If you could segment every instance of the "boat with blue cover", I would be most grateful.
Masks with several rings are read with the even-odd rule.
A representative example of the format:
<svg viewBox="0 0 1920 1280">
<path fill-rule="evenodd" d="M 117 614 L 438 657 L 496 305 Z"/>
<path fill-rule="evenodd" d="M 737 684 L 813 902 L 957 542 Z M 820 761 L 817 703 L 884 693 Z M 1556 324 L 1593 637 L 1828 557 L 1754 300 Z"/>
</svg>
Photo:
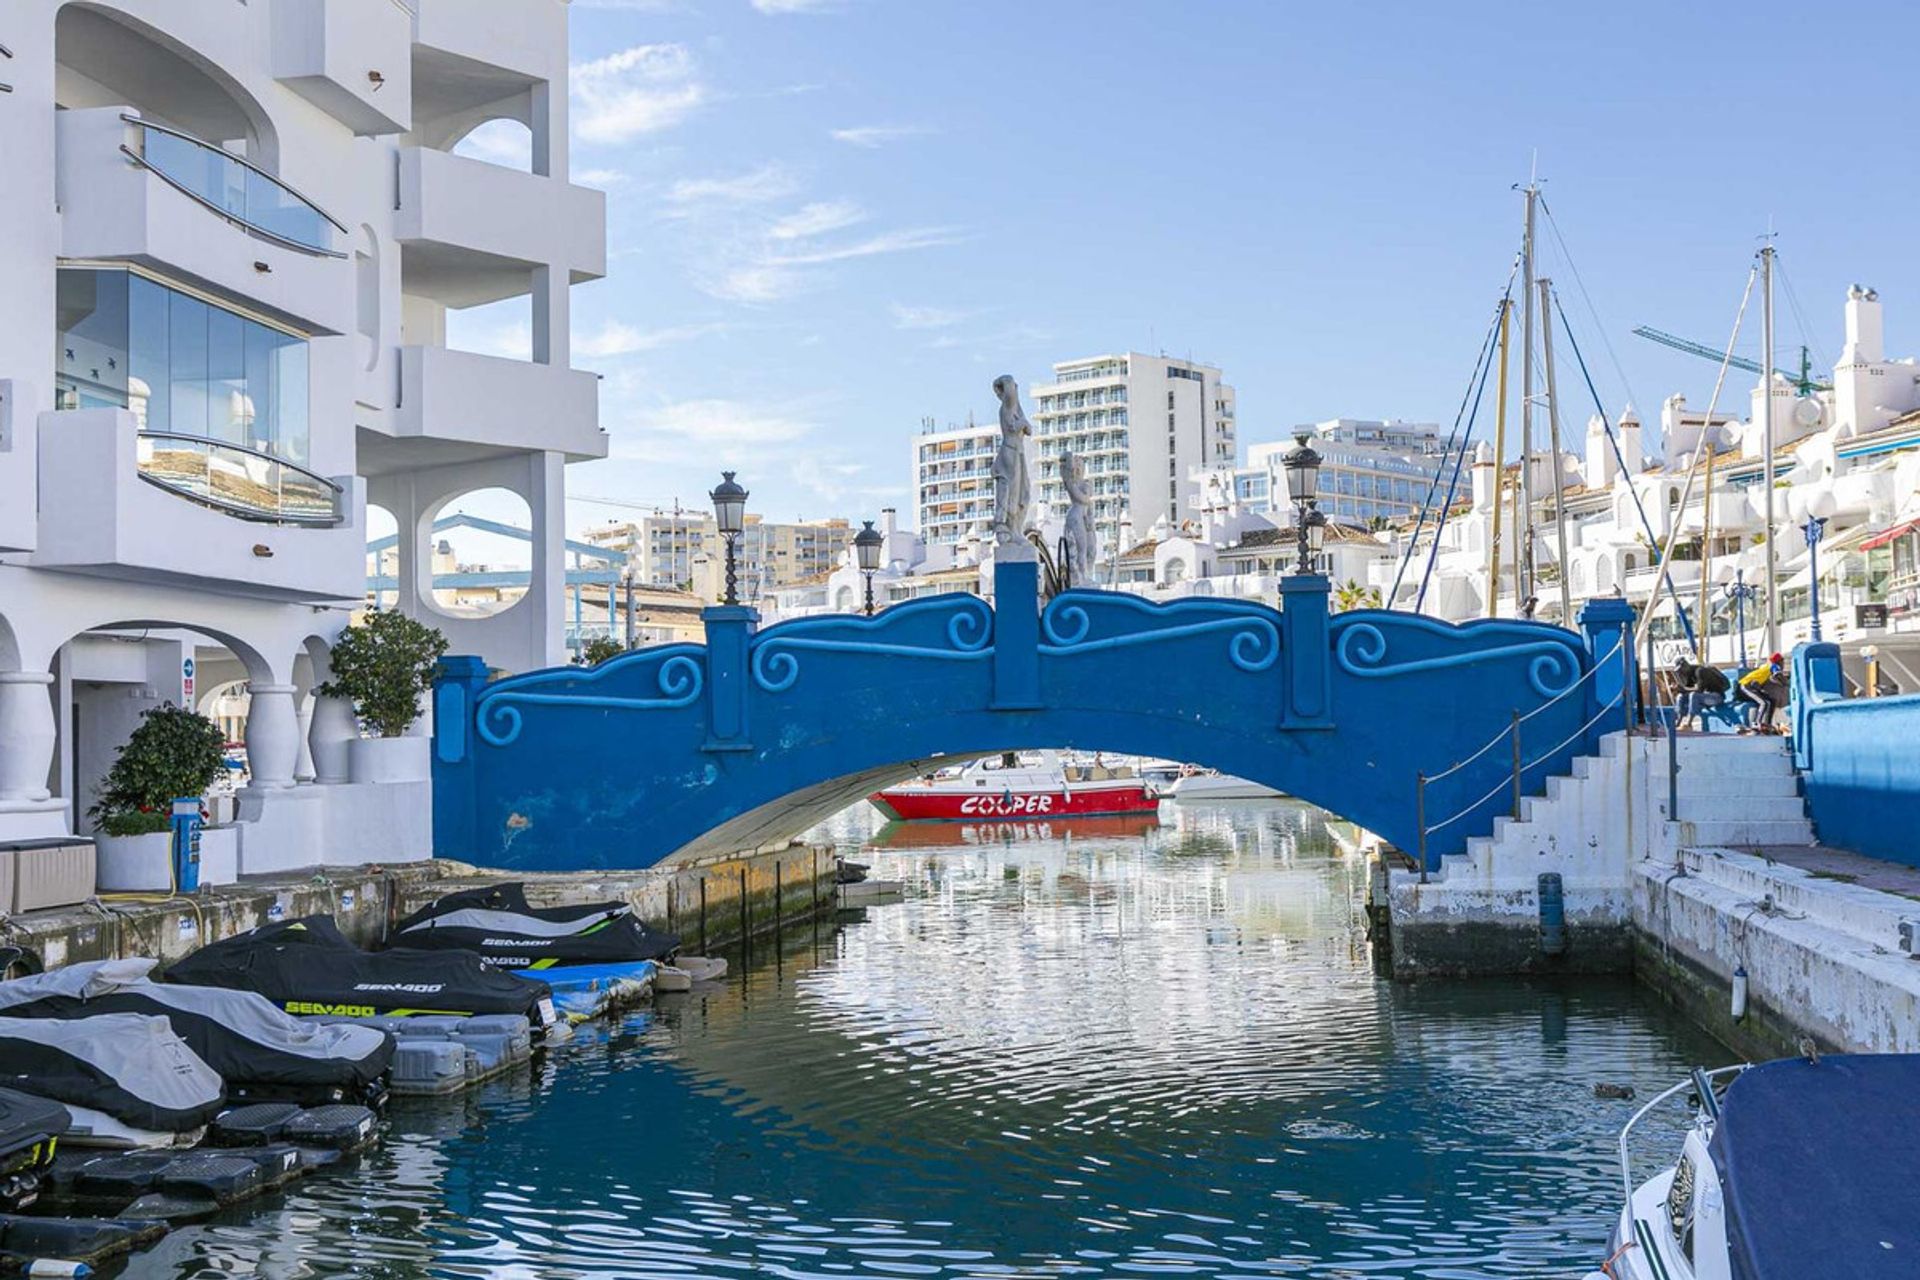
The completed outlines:
<svg viewBox="0 0 1920 1280">
<path fill-rule="evenodd" d="M 1845 1277 L 1849 1280 L 1907 1280 L 1920 1275 L 1920 1192 L 1910 1174 L 1920 1138 L 1920 1054 L 1809 1055 L 1801 1058 L 1701 1071 L 1661 1094 L 1638 1111 L 1620 1135 L 1620 1155 L 1626 1203 L 1612 1232 L 1606 1260 L 1587 1280 L 1807 1280 L 1811 1277 Z M 1636 1185 L 1633 1179 L 1630 1143 L 1634 1129 L 1649 1113 L 1685 1092 L 1694 1108 L 1679 1157 L 1671 1167 Z"/>
</svg>

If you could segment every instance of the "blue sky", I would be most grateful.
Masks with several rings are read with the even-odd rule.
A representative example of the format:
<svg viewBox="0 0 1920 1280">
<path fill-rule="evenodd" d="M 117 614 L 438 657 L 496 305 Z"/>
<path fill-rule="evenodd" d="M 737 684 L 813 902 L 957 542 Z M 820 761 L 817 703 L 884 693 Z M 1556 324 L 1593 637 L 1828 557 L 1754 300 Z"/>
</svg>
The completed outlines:
<svg viewBox="0 0 1920 1280">
<path fill-rule="evenodd" d="M 722 465 L 738 469 L 759 510 L 783 519 L 908 508 L 908 443 L 922 418 L 990 417 L 992 376 L 1009 371 L 1029 386 L 1056 360 L 1131 347 L 1214 361 L 1238 389 L 1242 444 L 1281 437 L 1292 423 L 1339 415 L 1450 420 L 1515 250 L 1530 153 L 1602 328 L 1543 222 L 1542 271 L 1555 277 L 1610 410 L 1632 393 L 1648 419 L 1673 390 L 1704 406 L 1715 369 L 1628 335 L 1637 323 L 1723 344 L 1759 234 L 1772 224 L 1817 357 L 1838 354 L 1843 291 L 1855 279 L 1880 288 L 1892 355 L 1920 351 L 1915 79 L 1906 64 L 1920 21 L 1897 6 L 1667 5 L 1159 3 L 969 0 L 573 0 L 573 177 L 608 192 L 609 278 L 574 290 L 575 364 L 603 373 L 602 416 L 614 457 L 569 470 L 572 493 L 651 503 L 700 503 Z M 520 304 L 457 317 L 454 342 L 508 348 L 525 323 Z M 1560 378 L 1570 423 L 1583 423 L 1590 405 L 1568 360 Z M 1782 359 L 1803 337 L 1785 288 L 1777 312 Z M 575 528 L 619 512 L 573 502 Z M 1757 317 L 1741 347 L 1758 356 Z"/>
</svg>

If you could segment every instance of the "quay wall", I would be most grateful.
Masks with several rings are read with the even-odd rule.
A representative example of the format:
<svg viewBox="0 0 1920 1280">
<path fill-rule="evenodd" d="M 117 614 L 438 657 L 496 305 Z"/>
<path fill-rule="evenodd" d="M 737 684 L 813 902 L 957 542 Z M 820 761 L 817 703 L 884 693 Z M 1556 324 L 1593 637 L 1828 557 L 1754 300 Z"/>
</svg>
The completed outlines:
<svg viewBox="0 0 1920 1280">
<path fill-rule="evenodd" d="M 380 945 L 394 922 L 437 896 L 460 889 L 509 880 L 524 880 L 536 906 L 624 899 L 649 926 L 679 933 L 689 954 L 730 945 L 815 918 L 833 909 L 835 861 L 832 849 L 797 845 L 710 859 L 695 865 L 634 871 L 545 875 L 493 871 L 444 860 L 398 867 L 325 868 L 211 888 L 187 898 L 108 898 L 72 907 L 23 913 L 0 920 L 0 945 L 21 948 L 29 967 L 50 969 L 85 961 L 152 956 L 165 967 L 207 944 L 275 920 L 332 914 L 348 938 L 366 948 Z"/>
<path fill-rule="evenodd" d="M 1631 972 L 1737 1052 L 1756 1059 L 1792 1054 L 1803 1036 L 1825 1051 L 1920 1051 L 1920 969 L 1910 957 L 1920 945 L 1920 901 L 1735 849 L 1813 845 L 1813 831 L 1798 793 L 1799 779 L 1775 739 L 1683 740 L 1671 775 L 1666 740 L 1614 736 L 1520 811 L 1422 884 L 1412 871 L 1375 877 L 1376 936 L 1389 952 L 1382 968 L 1400 980 L 1555 972 Z M 1543 947 L 1539 875 L 1557 873 L 1564 883 L 1565 949 L 1553 956 Z M 1748 992 L 1743 1017 L 1732 1014 L 1735 971 L 1744 971 Z M 1896 753 L 1909 736 L 1876 747 Z"/>
</svg>

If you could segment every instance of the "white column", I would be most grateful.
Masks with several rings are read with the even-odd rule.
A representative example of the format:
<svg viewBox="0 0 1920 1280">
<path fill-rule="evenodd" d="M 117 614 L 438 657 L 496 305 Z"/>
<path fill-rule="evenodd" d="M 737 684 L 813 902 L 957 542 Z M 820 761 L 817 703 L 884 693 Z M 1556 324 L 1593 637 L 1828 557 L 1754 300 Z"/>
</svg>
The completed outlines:
<svg viewBox="0 0 1920 1280">
<path fill-rule="evenodd" d="M 297 697 L 297 756 L 295 770 L 295 780 L 299 783 L 311 783 L 316 781 L 316 766 L 311 750 L 311 724 L 318 699 L 317 695 L 305 694 Z"/>
<path fill-rule="evenodd" d="M 265 790 L 293 787 L 298 757 L 298 716 L 294 699 L 296 686 L 252 684 L 245 737 L 251 774 L 251 788 Z"/>
<path fill-rule="evenodd" d="M 0 803 L 44 801 L 50 797 L 47 781 L 58 735 L 57 726 L 48 690 L 56 678 L 49 672 L 0 672 Z"/>
<path fill-rule="evenodd" d="M 349 779 L 349 743 L 359 736 L 357 724 L 350 701 L 341 698 L 316 695 L 308 735 L 308 742 L 314 766 L 315 782 L 324 784 L 343 783 Z"/>
</svg>

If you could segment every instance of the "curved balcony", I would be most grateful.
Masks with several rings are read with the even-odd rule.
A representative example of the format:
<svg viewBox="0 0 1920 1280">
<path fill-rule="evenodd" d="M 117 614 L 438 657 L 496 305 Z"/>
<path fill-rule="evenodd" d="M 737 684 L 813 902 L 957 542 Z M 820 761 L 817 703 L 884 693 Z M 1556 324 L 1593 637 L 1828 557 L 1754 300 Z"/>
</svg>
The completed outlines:
<svg viewBox="0 0 1920 1280">
<path fill-rule="evenodd" d="M 136 147 L 122 144 L 121 151 L 130 159 L 198 203 L 250 233 L 287 248 L 323 257 L 344 258 L 346 254 L 336 247 L 335 236 L 348 234 L 344 225 L 282 181 L 239 156 L 180 131 L 124 112 L 120 118 L 134 130 Z"/>
<path fill-rule="evenodd" d="M 269 454 L 230 443 L 173 433 L 139 432 L 137 448 L 137 474 L 150 484 L 239 518 L 270 523 L 322 526 L 338 525 L 344 517 L 341 488 L 329 480 Z"/>
</svg>

